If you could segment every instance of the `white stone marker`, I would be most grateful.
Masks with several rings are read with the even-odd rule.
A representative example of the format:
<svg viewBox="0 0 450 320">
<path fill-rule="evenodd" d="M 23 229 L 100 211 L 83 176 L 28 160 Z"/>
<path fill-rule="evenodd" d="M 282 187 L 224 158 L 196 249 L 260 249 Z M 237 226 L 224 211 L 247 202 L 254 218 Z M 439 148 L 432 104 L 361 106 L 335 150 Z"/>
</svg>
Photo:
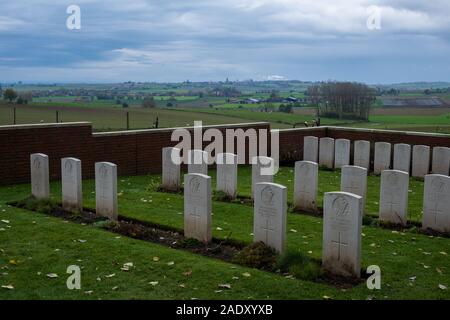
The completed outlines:
<svg viewBox="0 0 450 320">
<path fill-rule="evenodd" d="M 332 169 L 334 164 L 334 144 L 335 140 L 333 138 L 329 138 L 325 137 L 326 138 L 320 138 L 319 149 L 319 165 L 327 168 Z"/>
<path fill-rule="evenodd" d="M 448 176 L 436 174 L 425 175 L 424 198 L 423 214 L 422 227 L 425 229 L 430 229 L 446 233 L 450 233 L 450 177 Z"/>
<path fill-rule="evenodd" d="M 388 170 L 390 169 L 391 157 L 391 144 L 386 142 L 376 142 L 375 145 L 374 166 L 374 173 L 376 174 L 380 174 L 384 170 Z"/>
<path fill-rule="evenodd" d="M 61 159 L 61 172 L 62 194 L 62 203 L 63 209 L 68 210 L 72 210 L 76 209 L 81 211 L 83 209 L 82 192 L 82 177 L 81 160 L 76 158 L 68 157 Z"/>
<path fill-rule="evenodd" d="M 318 161 L 319 142 L 319 138 L 314 136 L 308 136 L 304 137 L 303 158 L 304 161 L 309 161 L 317 163 Z"/>
<path fill-rule="evenodd" d="M 317 204 L 318 176 L 318 164 L 314 162 L 308 161 L 296 161 L 295 166 L 294 197 L 293 196 L 294 207 L 298 210 L 310 212 L 317 212 Z"/>
<path fill-rule="evenodd" d="M 265 182 L 256 184 L 255 188 L 254 211 L 254 242 L 262 241 L 268 246 L 273 247 L 279 254 L 283 253 L 285 248 L 287 209 L 287 187 L 273 183 L 263 183 Z"/>
<path fill-rule="evenodd" d="M 212 237 L 212 223 L 211 212 L 212 208 L 211 199 L 211 177 L 201 174 L 194 173 L 192 174 L 186 174 L 184 178 L 184 236 L 187 238 L 193 238 L 206 243 L 211 241 Z"/>
<path fill-rule="evenodd" d="M 238 163 L 238 158 L 236 154 L 230 153 L 219 153 L 217 156 L 217 168 L 216 187 L 217 191 L 221 191 L 224 192 L 232 199 L 236 198 L 237 192 L 237 185 Z"/>
<path fill-rule="evenodd" d="M 252 187 L 251 185 L 252 198 L 254 197 L 254 193 L 255 187 L 257 183 L 266 182 L 273 182 L 273 175 L 267 174 L 270 167 L 274 168 L 274 159 L 264 156 L 258 156 L 252 158 Z"/>
<path fill-rule="evenodd" d="M 335 142 L 335 159 L 334 166 L 336 169 L 340 168 L 345 165 L 349 165 L 350 161 L 350 140 L 346 139 L 337 139 Z"/>
<path fill-rule="evenodd" d="M 404 144 L 400 143 L 402 144 L 395 144 L 394 147 L 394 152 L 393 169 L 396 170 L 407 172 L 409 174 L 410 170 L 411 154 L 411 146 L 408 144 Z"/>
<path fill-rule="evenodd" d="M 48 199 L 50 195 L 49 190 L 49 169 L 48 156 L 44 154 L 40 153 L 30 154 L 30 163 L 31 181 L 31 185 L 32 195 L 38 199 Z"/>
<path fill-rule="evenodd" d="M 370 142 L 368 141 L 362 140 L 358 140 L 354 142 L 354 165 L 357 166 L 362 167 L 368 170 L 369 170 L 370 166 Z"/>
<path fill-rule="evenodd" d="M 206 175 L 208 174 L 208 165 L 207 161 L 208 157 L 208 153 L 206 151 L 194 149 L 195 150 L 189 150 L 188 153 L 188 157 L 189 161 L 188 166 L 188 173 L 198 173 Z"/>
<path fill-rule="evenodd" d="M 429 146 L 421 145 L 414 145 L 413 147 L 412 166 L 412 176 L 414 177 L 423 178 L 428 174 L 430 165 L 430 148 Z"/>
<path fill-rule="evenodd" d="M 449 175 L 450 161 L 450 148 L 444 147 L 435 147 L 433 148 L 432 165 L 432 173 L 435 174 Z"/>
<path fill-rule="evenodd" d="M 359 278 L 361 265 L 361 240 L 362 218 L 362 198 L 356 195 L 344 192 L 327 192 L 324 196 L 323 245 L 322 260 L 323 268 L 331 273 L 342 276 Z"/>
<path fill-rule="evenodd" d="M 171 147 L 167 147 L 162 149 L 162 182 L 161 186 L 165 189 L 175 191 L 179 190 L 180 186 L 180 153 L 180 149 Z"/>
<path fill-rule="evenodd" d="M 406 225 L 407 221 L 408 199 L 409 176 L 406 172 L 395 170 L 384 170 L 381 174 L 381 182 L 379 208 L 379 216 L 380 220 L 396 224 Z"/>
<path fill-rule="evenodd" d="M 355 194 L 362 197 L 362 205 L 363 215 L 365 209 L 367 189 L 367 169 L 362 167 L 354 166 L 343 166 L 341 170 L 341 191 L 350 193 Z"/>
<path fill-rule="evenodd" d="M 118 211 L 117 188 L 117 167 L 115 164 L 108 162 L 96 162 L 95 165 L 96 210 L 97 215 L 105 216 L 112 220 L 118 220 Z"/>
</svg>

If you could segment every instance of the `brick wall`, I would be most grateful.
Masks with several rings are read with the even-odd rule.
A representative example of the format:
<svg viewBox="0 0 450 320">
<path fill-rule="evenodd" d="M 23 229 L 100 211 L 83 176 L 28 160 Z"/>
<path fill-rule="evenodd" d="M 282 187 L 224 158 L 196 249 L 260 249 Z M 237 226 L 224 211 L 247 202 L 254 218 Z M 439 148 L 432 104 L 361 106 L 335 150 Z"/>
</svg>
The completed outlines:
<svg viewBox="0 0 450 320">
<path fill-rule="evenodd" d="M 64 157 L 76 157 L 82 161 L 83 178 L 94 177 L 94 163 L 100 161 L 109 161 L 118 165 L 118 175 L 134 175 L 161 172 L 161 148 L 169 146 L 175 146 L 178 142 L 171 142 L 171 136 L 173 129 L 157 129 L 102 133 L 92 133 L 91 123 L 79 123 L 0 126 L 0 184 L 11 184 L 29 181 L 30 169 L 29 158 L 31 153 L 43 153 L 49 156 L 50 179 L 60 179 L 60 159 Z M 225 130 L 241 128 L 245 130 L 252 129 L 258 130 L 263 129 L 270 130 L 269 123 L 252 123 L 246 124 L 215 126 L 206 126 L 202 129 L 215 128 L 222 132 L 225 140 Z M 186 129 L 192 132 L 192 127 Z M 248 140 L 245 147 L 248 149 Z"/>
<path fill-rule="evenodd" d="M 357 140 L 366 140 L 371 142 L 371 163 L 373 163 L 374 151 L 374 142 L 404 143 L 412 145 L 426 145 L 431 147 L 440 146 L 450 147 L 450 135 L 446 134 L 441 134 L 425 133 L 406 131 L 381 130 L 337 127 L 321 127 L 319 128 L 305 128 L 282 130 L 280 132 L 280 156 L 281 162 L 290 162 L 303 159 L 303 137 L 309 135 L 320 137 L 330 137 L 336 139 L 348 139 L 352 141 L 351 148 L 351 163 L 353 163 L 353 142 Z M 290 156 L 294 153 L 294 157 Z"/>
<path fill-rule="evenodd" d="M 83 178 L 94 177 L 94 163 L 98 161 L 108 161 L 118 164 L 118 175 L 136 175 L 161 172 L 161 148 L 168 146 L 174 146 L 178 142 L 171 142 L 171 136 L 173 129 L 158 129 L 100 133 L 92 133 L 91 123 L 82 122 L 78 123 L 0 126 L 0 184 L 11 184 L 29 181 L 29 154 L 40 152 L 49 155 L 50 179 L 60 179 L 60 159 L 69 156 L 82 159 Z M 310 135 L 319 137 L 345 138 L 353 141 L 361 139 L 371 141 L 373 146 L 373 142 L 382 141 L 394 143 L 422 144 L 432 146 L 445 146 L 450 147 L 450 135 L 378 130 L 332 127 L 317 127 L 279 130 L 279 148 L 281 164 L 303 159 L 303 137 Z M 270 129 L 270 125 L 266 123 L 251 123 L 245 124 L 214 126 L 205 126 L 204 130 L 214 127 L 224 134 L 226 129 Z M 248 152 L 248 140 L 245 147 Z M 186 128 L 191 132 L 193 128 Z"/>
</svg>

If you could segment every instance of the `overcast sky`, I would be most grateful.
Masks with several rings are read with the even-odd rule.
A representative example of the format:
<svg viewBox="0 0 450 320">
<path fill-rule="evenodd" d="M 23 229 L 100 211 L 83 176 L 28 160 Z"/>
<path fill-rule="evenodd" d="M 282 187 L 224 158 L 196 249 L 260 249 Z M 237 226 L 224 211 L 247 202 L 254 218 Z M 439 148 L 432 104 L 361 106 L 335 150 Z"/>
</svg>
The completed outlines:
<svg viewBox="0 0 450 320">
<path fill-rule="evenodd" d="M 450 81 L 450 0 L 395 0 L 391 1 L 341 0 L 74 0 L 1 0 L 0 5 L 0 82 L 73 82 L 174 81 L 236 80 L 254 79 L 347 80 L 380 83 L 423 81 Z M 66 25 L 67 6 L 77 4 L 81 10 L 81 30 L 69 30 Z M 372 5 L 380 9 L 380 29 L 368 29 L 367 18 L 377 16 Z"/>
</svg>

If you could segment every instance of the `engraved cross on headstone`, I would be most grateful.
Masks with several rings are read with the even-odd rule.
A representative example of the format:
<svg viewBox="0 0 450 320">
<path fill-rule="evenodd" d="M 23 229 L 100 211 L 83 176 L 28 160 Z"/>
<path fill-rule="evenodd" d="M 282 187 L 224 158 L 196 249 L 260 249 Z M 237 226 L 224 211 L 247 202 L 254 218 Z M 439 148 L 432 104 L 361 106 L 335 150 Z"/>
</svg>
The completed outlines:
<svg viewBox="0 0 450 320">
<path fill-rule="evenodd" d="M 199 213 L 197 213 L 197 207 L 195 206 L 194 205 L 191 213 L 190 211 L 190 217 L 194 219 L 195 221 L 194 226 L 195 224 L 195 230 L 198 230 L 198 228 L 200 221 L 201 217 Z"/>
<path fill-rule="evenodd" d="M 265 221 L 265 225 L 260 227 L 260 229 L 264 230 L 265 234 L 265 242 L 267 245 L 269 237 L 269 232 L 274 232 L 274 228 L 270 228 L 269 225 L 269 219 L 266 219 Z"/>
<path fill-rule="evenodd" d="M 441 210 L 438 210 L 438 207 L 439 203 L 435 203 L 435 205 L 434 209 L 429 210 L 429 213 L 433 215 L 434 215 L 435 220 L 435 224 L 437 224 L 437 221 L 439 214 L 443 214 L 445 213 Z"/>
<path fill-rule="evenodd" d="M 341 257 L 341 247 L 344 246 L 348 246 L 348 243 L 341 241 L 341 232 L 338 232 L 338 240 L 336 241 L 334 240 L 330 241 L 338 246 L 338 261 L 340 261 Z"/>
</svg>

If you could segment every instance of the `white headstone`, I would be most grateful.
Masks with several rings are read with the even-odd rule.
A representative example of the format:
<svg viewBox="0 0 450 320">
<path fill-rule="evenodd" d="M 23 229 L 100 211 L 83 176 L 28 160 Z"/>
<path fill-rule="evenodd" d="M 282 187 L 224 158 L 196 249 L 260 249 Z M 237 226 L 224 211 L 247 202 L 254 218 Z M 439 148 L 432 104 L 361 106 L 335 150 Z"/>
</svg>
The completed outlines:
<svg viewBox="0 0 450 320">
<path fill-rule="evenodd" d="M 319 142 L 319 138 L 314 136 L 308 136 L 304 137 L 303 160 L 305 161 L 309 161 L 317 163 L 318 161 Z"/>
<path fill-rule="evenodd" d="M 319 149 L 319 165 L 327 168 L 332 169 L 334 164 L 334 140 L 335 139 L 326 137 L 324 138 L 320 138 Z"/>
<path fill-rule="evenodd" d="M 380 220 L 395 224 L 406 225 L 407 221 L 408 199 L 409 176 L 406 172 L 395 170 L 384 170 L 381 174 L 381 182 L 379 208 L 379 216 Z"/>
<path fill-rule="evenodd" d="M 354 142 L 354 165 L 357 166 L 365 168 L 368 170 L 370 169 L 370 142 L 368 141 L 363 140 L 359 140 Z"/>
<path fill-rule="evenodd" d="M 382 171 L 390 169 L 391 157 L 391 144 L 386 142 L 376 142 L 375 145 L 374 166 L 374 173 L 377 174 L 381 174 Z"/>
<path fill-rule="evenodd" d="M 254 210 L 254 242 L 263 242 L 268 246 L 273 247 L 278 253 L 283 253 L 285 248 L 286 229 L 287 209 L 287 188 L 281 185 L 272 183 L 258 183 L 255 187 Z"/>
<path fill-rule="evenodd" d="M 238 159 L 237 155 L 230 153 L 219 153 L 217 156 L 217 168 L 216 187 L 217 191 L 221 191 L 225 193 L 232 199 L 236 198 L 237 192 L 237 185 L 238 163 Z"/>
<path fill-rule="evenodd" d="M 339 139 L 335 140 L 335 160 L 334 167 L 338 169 L 345 165 L 349 165 L 350 161 L 350 140 L 346 139 Z"/>
<path fill-rule="evenodd" d="M 444 147 L 435 147 L 433 148 L 432 165 L 432 173 L 435 174 L 449 175 L 450 161 L 450 148 Z"/>
<path fill-rule="evenodd" d="M 450 233 L 450 177 L 445 175 L 431 174 L 425 176 L 424 197 L 423 215 L 422 226 L 425 229 L 430 229 L 445 233 Z"/>
<path fill-rule="evenodd" d="M 50 195 L 49 190 L 49 169 L 48 156 L 44 154 L 40 153 L 30 154 L 30 161 L 31 183 L 32 195 L 38 199 L 48 199 Z"/>
<path fill-rule="evenodd" d="M 362 218 L 362 198 L 356 195 L 344 192 L 329 192 L 324 195 L 323 245 L 322 258 L 323 268 L 329 272 L 335 275 L 360 278 L 361 258 L 361 240 Z"/>
<path fill-rule="evenodd" d="M 295 171 L 294 194 L 293 200 L 295 209 L 310 212 L 317 212 L 317 203 L 318 177 L 318 164 L 314 162 L 308 161 L 297 161 L 295 164 Z"/>
<path fill-rule="evenodd" d="M 274 159 L 264 156 L 258 156 L 252 158 L 252 198 L 254 195 L 254 191 L 256 183 L 267 182 L 273 182 L 273 175 L 269 173 L 269 168 L 274 166 Z"/>
<path fill-rule="evenodd" d="M 358 195 L 362 197 L 362 203 L 363 215 L 365 209 L 367 189 L 367 169 L 362 167 L 354 166 L 343 166 L 341 170 L 341 191 L 350 193 Z"/>
<path fill-rule="evenodd" d="M 429 146 L 421 145 L 414 145 L 413 147 L 412 166 L 412 176 L 414 177 L 423 178 L 428 174 L 430 165 L 430 148 Z"/>
<path fill-rule="evenodd" d="M 194 149 L 195 150 L 189 150 L 188 153 L 188 157 L 189 161 L 188 166 L 188 173 L 198 173 L 206 175 L 208 174 L 208 154 L 206 151 Z"/>
<path fill-rule="evenodd" d="M 108 162 L 96 162 L 95 165 L 95 176 L 96 198 L 96 214 L 107 217 L 113 220 L 117 220 L 118 218 L 117 184 L 117 167 L 115 164 Z"/>
<path fill-rule="evenodd" d="M 396 170 L 407 172 L 409 174 L 410 170 L 411 154 L 411 146 L 408 144 L 395 144 L 394 147 L 394 154 L 393 169 Z"/>
<path fill-rule="evenodd" d="M 211 178 L 206 175 L 193 173 L 195 174 L 186 174 L 184 178 L 184 236 L 187 238 L 193 238 L 206 243 L 211 241 L 212 237 L 212 225 L 211 212 L 212 208 L 211 201 Z"/>
<path fill-rule="evenodd" d="M 175 191 L 179 190 L 180 186 L 180 149 L 171 147 L 167 147 L 162 149 L 162 182 L 161 186 L 165 189 Z"/>
<path fill-rule="evenodd" d="M 72 209 L 83 210 L 82 193 L 82 181 L 81 160 L 74 158 L 69 157 L 67 158 L 61 158 L 61 171 L 62 193 L 62 205 L 65 210 L 74 210 Z"/>
</svg>

